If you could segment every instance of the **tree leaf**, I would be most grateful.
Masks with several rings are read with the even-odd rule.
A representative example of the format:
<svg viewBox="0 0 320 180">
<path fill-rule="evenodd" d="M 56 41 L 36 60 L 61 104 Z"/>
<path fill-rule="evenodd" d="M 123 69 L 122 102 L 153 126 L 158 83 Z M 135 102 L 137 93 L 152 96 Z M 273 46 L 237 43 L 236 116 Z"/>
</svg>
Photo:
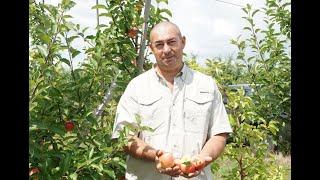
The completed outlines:
<svg viewBox="0 0 320 180">
<path fill-rule="evenodd" d="M 106 169 L 102 170 L 107 173 L 112 179 L 116 179 L 116 176 L 113 170 Z"/>
<path fill-rule="evenodd" d="M 76 50 L 72 52 L 72 58 L 74 58 L 81 53 L 80 51 Z"/>
<path fill-rule="evenodd" d="M 51 40 L 49 36 L 46 34 L 41 34 L 39 38 L 44 42 L 44 43 L 49 44 Z"/>
<path fill-rule="evenodd" d="M 71 165 L 70 158 L 71 156 L 69 152 L 67 152 L 66 155 L 65 159 L 64 157 L 63 159 L 61 167 L 63 167 L 61 169 L 62 173 L 66 172 L 72 164 Z"/>
<path fill-rule="evenodd" d="M 112 19 L 112 14 L 110 13 L 100 13 L 99 16 L 100 18 L 100 16 L 111 17 Z"/>
<path fill-rule="evenodd" d="M 244 27 L 243 30 L 246 30 L 251 31 L 251 28 L 249 27 Z"/>
<path fill-rule="evenodd" d="M 156 0 L 157 3 L 159 3 L 163 2 L 167 4 L 168 4 L 168 0 Z"/>
<path fill-rule="evenodd" d="M 62 18 L 66 19 L 69 18 L 74 18 L 70 15 L 64 15 Z"/>
<path fill-rule="evenodd" d="M 247 12 L 246 8 L 241 8 L 246 14 L 248 14 L 248 10 Z"/>
<path fill-rule="evenodd" d="M 72 36 L 68 38 L 67 39 L 68 42 L 70 43 L 75 39 L 80 37 L 76 35 L 77 36 Z"/>
<path fill-rule="evenodd" d="M 252 13 L 252 18 L 258 11 L 259 13 L 259 9 L 257 9 Z"/>
<path fill-rule="evenodd" d="M 70 61 L 68 59 L 64 58 L 60 59 L 60 61 L 61 61 L 68 65 L 69 67 L 70 65 Z"/>
<path fill-rule="evenodd" d="M 171 18 L 172 16 L 172 14 L 169 9 L 161 9 L 160 12 L 162 13 L 163 12 L 170 16 Z"/>
<path fill-rule="evenodd" d="M 79 169 L 83 167 L 84 166 L 88 166 L 89 165 L 98 159 L 102 157 L 95 157 L 95 158 L 87 160 L 87 161 L 80 163 L 77 165 L 77 169 Z"/>
<path fill-rule="evenodd" d="M 99 4 L 94 6 L 90 9 L 107 9 L 107 7 L 106 6 L 102 4 Z"/>
<path fill-rule="evenodd" d="M 90 40 L 95 39 L 95 36 L 93 35 L 89 35 L 84 38 L 86 39 L 92 39 Z"/>
<path fill-rule="evenodd" d="M 91 159 L 94 151 L 94 147 L 92 147 L 91 151 L 90 151 L 88 159 Z"/>
<path fill-rule="evenodd" d="M 46 58 L 48 56 L 48 52 L 46 47 L 42 45 L 38 45 L 36 46 L 39 52 L 42 56 L 42 57 Z"/>
</svg>

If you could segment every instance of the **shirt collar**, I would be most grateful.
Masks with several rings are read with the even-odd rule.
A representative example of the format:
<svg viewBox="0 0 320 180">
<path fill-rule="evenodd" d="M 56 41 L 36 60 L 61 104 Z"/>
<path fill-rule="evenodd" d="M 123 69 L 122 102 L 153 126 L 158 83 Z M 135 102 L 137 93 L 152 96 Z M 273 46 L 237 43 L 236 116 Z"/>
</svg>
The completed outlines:
<svg viewBox="0 0 320 180">
<path fill-rule="evenodd" d="M 177 73 L 176 77 L 182 77 L 180 78 L 184 81 L 182 82 L 185 82 L 187 75 L 187 67 L 186 63 L 183 62 L 183 66 L 180 72 L 178 73 Z M 158 81 L 162 82 L 163 81 L 164 81 L 163 77 L 157 73 L 156 69 L 155 69 L 157 65 L 156 63 L 155 63 L 152 68 L 153 70 L 154 77 L 158 79 Z"/>
</svg>

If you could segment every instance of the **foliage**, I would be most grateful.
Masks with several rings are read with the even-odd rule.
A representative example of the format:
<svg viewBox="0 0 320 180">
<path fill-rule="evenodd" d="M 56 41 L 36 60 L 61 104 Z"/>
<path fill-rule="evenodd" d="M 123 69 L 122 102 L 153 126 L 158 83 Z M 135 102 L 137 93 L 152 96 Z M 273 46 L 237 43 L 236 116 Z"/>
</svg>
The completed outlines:
<svg viewBox="0 0 320 180">
<path fill-rule="evenodd" d="M 78 24 L 74 24 L 68 12 L 75 4 L 72 0 L 63 0 L 56 6 L 30 1 L 29 6 L 30 45 L 29 54 L 29 91 L 30 95 L 29 108 L 29 166 L 31 170 L 36 168 L 40 171 L 33 174 L 30 178 L 51 179 L 116 179 L 124 175 L 125 167 L 125 154 L 122 148 L 126 141 L 125 129 L 119 141 L 112 140 L 111 135 L 116 105 L 124 89 L 130 80 L 137 75 L 137 69 L 134 61 L 137 55 L 139 44 L 137 40 L 140 33 L 133 38 L 128 35 L 128 30 L 134 26 L 140 27 L 142 22 L 141 13 L 143 6 L 143 1 L 128 0 L 124 1 L 108 1 L 106 5 L 99 4 L 93 7 L 108 11 L 99 15 L 111 18 L 108 24 L 100 24 L 95 35 L 87 34 L 87 28 L 83 28 Z M 106 105 L 102 116 L 95 116 L 94 111 L 101 102 L 110 85 L 114 80 L 117 86 L 112 93 L 114 98 Z M 83 41 L 89 46 L 83 47 L 85 58 L 77 69 L 74 63 L 75 58 L 81 56 L 82 50 L 74 45 L 78 41 Z M 163 18 L 154 19 L 153 15 L 147 26 L 152 26 Z M 64 126 L 66 122 L 73 124 L 67 130 Z M 151 7 L 155 10 L 161 11 L 159 8 Z"/>
<path fill-rule="evenodd" d="M 280 151 L 285 154 L 290 154 L 291 130 L 290 126 L 291 116 L 291 87 L 290 66 L 291 58 L 288 51 L 290 44 L 290 12 L 287 7 L 290 3 L 281 1 L 271 0 L 266 0 L 266 8 L 258 9 L 254 9 L 249 5 L 242 9 L 246 15 L 244 18 L 249 25 L 242 29 L 247 30 L 249 37 L 243 39 L 240 35 L 237 39 L 231 40 L 231 43 L 237 46 L 239 51 L 236 59 L 231 57 L 225 60 L 220 58 L 208 59 L 205 67 L 199 66 L 193 57 L 187 62 L 191 67 L 215 78 L 223 95 L 227 100 L 226 106 L 231 124 L 234 132 L 229 137 L 224 155 L 216 162 L 212 166 L 213 172 L 217 172 L 227 179 L 243 179 L 247 178 L 252 179 L 285 179 L 284 175 L 287 174 L 287 169 L 276 163 L 271 150 L 276 151 Z M 236 85 L 239 84 L 249 84 L 254 91 L 253 95 L 246 97 L 243 89 L 234 90 L 228 85 Z M 260 13 L 267 28 L 256 29 L 254 17 Z M 227 164 L 229 169 L 220 174 L 220 161 L 228 161 L 235 165 L 231 167 Z"/>
<path fill-rule="evenodd" d="M 278 1 L 274 0 L 268 0 L 266 3 L 267 8 L 263 8 L 264 11 L 256 10 L 252 9 L 250 5 L 242 10 L 247 13 L 247 17 L 244 17 L 250 26 L 244 27 L 244 29 L 249 31 L 250 37 L 244 40 L 238 39 L 232 41 L 239 49 L 238 58 L 247 66 L 247 81 L 257 88 L 254 89 L 257 91 L 253 97 L 254 102 L 259 109 L 257 109 L 257 113 L 263 117 L 268 122 L 274 120 L 280 125 L 278 134 L 274 135 L 273 138 L 277 143 L 276 148 L 285 154 L 290 154 L 291 130 L 291 80 L 290 65 L 291 61 L 290 50 L 290 27 L 290 11 L 288 10 L 289 2 Z M 266 24 L 266 29 L 260 29 L 255 27 L 253 18 L 258 12 L 262 12 L 264 16 L 263 20 Z M 252 50 L 252 52 L 246 54 L 254 54 L 251 56 L 245 56 L 245 52 L 248 52 L 249 46 Z"/>
<path fill-rule="evenodd" d="M 142 130 L 153 130 L 140 125 L 138 115 L 136 127 L 131 124 L 125 126 L 118 141 L 111 140 L 112 127 L 117 103 L 126 86 L 131 79 L 138 75 L 137 62 L 143 21 L 142 12 L 145 3 L 141 0 L 114 0 L 108 1 L 104 4 L 98 4 L 91 9 L 100 9 L 99 17 L 107 18 L 108 23 L 97 26 L 95 35 L 86 33 L 88 28 L 83 28 L 78 24 L 74 24 L 68 12 L 75 4 L 72 0 L 62 0 L 60 4 L 56 6 L 30 1 L 29 14 L 29 29 L 30 38 L 29 61 L 29 139 L 29 167 L 35 171 L 31 178 L 50 179 L 116 179 L 123 176 L 126 167 L 123 147 L 126 143 L 128 134 Z M 288 8 L 290 3 L 277 0 L 266 0 L 266 7 L 259 10 L 252 9 L 250 5 L 243 9 L 247 16 L 243 18 L 249 23 L 248 27 L 243 28 L 249 32 L 249 37 L 244 39 L 239 37 L 230 42 L 240 49 L 237 58 L 223 58 L 207 59 L 205 67 L 197 65 L 195 55 L 187 63 L 193 68 L 214 77 L 224 97 L 228 99 L 226 107 L 234 132 L 230 137 L 227 144 L 225 154 L 212 165 L 213 172 L 221 171 L 221 161 L 229 162 L 233 165 L 223 172 L 223 178 L 232 179 L 246 178 L 255 179 L 284 179 L 284 168 L 276 164 L 273 156 L 269 150 L 272 143 L 276 144 L 279 150 L 285 153 L 290 152 L 290 123 L 291 117 L 290 64 L 291 58 L 288 52 L 291 37 L 290 24 L 291 17 Z M 161 9 L 157 6 L 151 6 L 148 24 L 148 34 L 154 25 L 172 15 L 168 9 Z M 116 82 L 116 87 L 112 92 L 112 98 L 106 105 L 101 116 L 95 116 L 94 111 L 101 103 L 105 94 L 111 87 L 112 82 Z M 249 84 L 254 89 L 254 93 L 251 97 L 246 96 L 243 90 L 234 91 L 228 86 L 234 84 Z M 264 15 L 265 29 L 256 28 L 254 16 L 260 13 Z M 76 68 L 74 62 L 82 53 L 86 54 L 80 66 Z M 78 41 L 83 41 L 88 45 L 81 50 L 74 45 Z M 67 130 L 64 126 L 66 122 L 73 124 L 72 128 Z M 148 60 L 143 67 L 147 70 L 152 66 Z M 168 3 L 168 0 L 157 0 L 157 3 Z M 146 61 L 150 53 L 146 51 L 145 57 Z"/>
</svg>

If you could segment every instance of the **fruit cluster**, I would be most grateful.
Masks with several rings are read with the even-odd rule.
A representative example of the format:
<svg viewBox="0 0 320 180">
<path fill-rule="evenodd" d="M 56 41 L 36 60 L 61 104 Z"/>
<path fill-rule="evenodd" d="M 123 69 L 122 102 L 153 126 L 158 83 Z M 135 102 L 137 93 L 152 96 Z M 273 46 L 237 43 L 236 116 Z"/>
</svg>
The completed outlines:
<svg viewBox="0 0 320 180">
<path fill-rule="evenodd" d="M 161 168 L 165 169 L 166 168 L 170 168 L 174 166 L 175 164 L 179 164 L 180 169 L 184 174 L 188 174 L 193 173 L 197 171 L 201 171 L 204 168 L 205 164 L 204 160 L 196 157 L 192 158 L 186 156 L 180 159 L 174 159 L 174 158 L 171 153 L 165 153 L 159 157 L 159 162 L 161 166 Z"/>
</svg>

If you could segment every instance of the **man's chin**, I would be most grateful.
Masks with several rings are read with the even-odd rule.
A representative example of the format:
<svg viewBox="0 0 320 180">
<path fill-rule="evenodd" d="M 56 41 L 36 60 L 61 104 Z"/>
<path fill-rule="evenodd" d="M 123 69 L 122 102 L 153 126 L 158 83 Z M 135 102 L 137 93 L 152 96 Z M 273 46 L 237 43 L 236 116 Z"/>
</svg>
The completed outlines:
<svg viewBox="0 0 320 180">
<path fill-rule="evenodd" d="M 167 59 L 164 61 L 163 62 L 165 65 L 170 66 L 175 65 L 176 64 L 176 60 L 173 58 L 169 59 Z"/>
</svg>

